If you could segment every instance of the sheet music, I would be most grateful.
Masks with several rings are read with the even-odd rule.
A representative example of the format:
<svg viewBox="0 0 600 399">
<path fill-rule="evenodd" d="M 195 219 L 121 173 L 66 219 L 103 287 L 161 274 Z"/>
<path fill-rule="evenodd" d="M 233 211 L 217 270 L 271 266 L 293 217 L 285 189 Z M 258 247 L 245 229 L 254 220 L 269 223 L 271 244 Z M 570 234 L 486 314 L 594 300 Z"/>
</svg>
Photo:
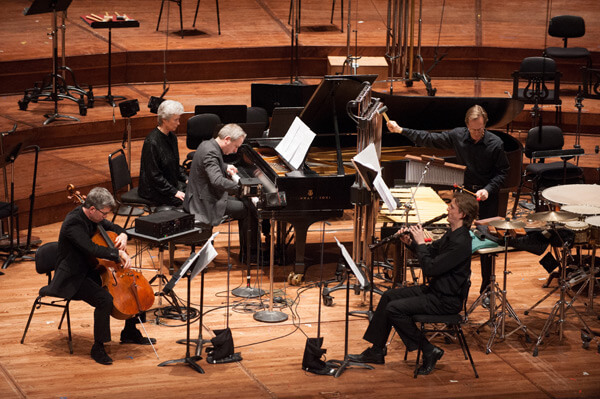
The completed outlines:
<svg viewBox="0 0 600 399">
<path fill-rule="evenodd" d="M 341 251 L 343 257 L 356 277 L 362 288 L 364 288 L 367 286 L 365 277 L 361 271 L 354 262 L 352 258 L 344 246 L 340 243 L 338 239 L 334 236 L 336 242 Z"/>
<path fill-rule="evenodd" d="M 376 150 L 374 143 L 371 143 L 362 151 L 354 157 L 353 156 L 352 161 L 364 182 L 367 186 L 375 188 L 375 189 L 388 208 L 388 209 L 392 210 L 396 209 L 397 204 L 389 188 L 384 181 L 382 177 L 381 170 Z M 365 176 L 361 168 L 357 166 L 357 164 L 361 165 L 377 176 L 371 181 L 371 177 Z"/>
<path fill-rule="evenodd" d="M 305 158 L 308 151 L 316 135 L 300 118 L 296 117 L 286 134 L 275 149 L 290 165 L 296 169 L 300 167 Z"/>
<path fill-rule="evenodd" d="M 215 232 L 208 240 L 203 246 L 201 250 L 198 253 L 197 262 L 197 266 L 193 269 L 190 279 L 195 278 L 201 271 L 205 269 L 210 262 L 217 256 L 217 252 L 212 243 L 214 239 L 220 232 Z"/>
</svg>

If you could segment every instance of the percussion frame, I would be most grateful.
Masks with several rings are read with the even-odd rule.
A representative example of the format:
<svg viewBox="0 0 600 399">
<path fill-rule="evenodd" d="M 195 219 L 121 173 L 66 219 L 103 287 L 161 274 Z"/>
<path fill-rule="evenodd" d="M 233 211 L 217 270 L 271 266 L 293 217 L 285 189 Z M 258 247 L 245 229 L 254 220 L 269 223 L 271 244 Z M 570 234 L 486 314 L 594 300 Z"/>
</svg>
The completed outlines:
<svg viewBox="0 0 600 399">
<path fill-rule="evenodd" d="M 563 254 L 562 258 L 558 289 L 560 289 L 560 297 L 553 307 L 542 329 L 534 346 L 532 353 L 534 357 L 538 357 L 539 346 L 542 342 L 544 337 L 548 335 L 553 325 L 558 324 L 559 336 L 559 341 L 562 341 L 564 333 L 563 324 L 565 322 L 566 314 L 569 310 L 573 311 L 582 323 L 583 327 L 582 331 L 588 332 L 589 336 L 595 336 L 578 311 L 573 306 L 584 286 L 574 295 L 568 303 L 565 298 L 568 289 L 570 291 L 570 285 L 566 279 L 566 273 L 567 265 L 566 261 L 568 254 L 568 243 L 563 241 L 560 235 L 556 235 L 562 240 L 562 250 Z M 556 291 L 555 289 L 525 313 L 532 309 Z M 558 320 L 554 319 L 558 316 Z"/>
<path fill-rule="evenodd" d="M 471 306 L 467 315 L 473 311 L 485 297 L 490 296 L 490 318 L 485 322 L 479 325 L 476 330 L 478 334 L 482 327 L 489 325 L 491 329 L 491 333 L 487 343 L 485 353 L 487 354 L 491 353 L 495 339 L 500 331 L 499 338 L 503 340 L 519 330 L 523 330 L 527 343 L 530 339 L 527 326 L 520 320 L 515 311 L 508 301 L 507 296 L 507 282 L 508 276 L 511 272 L 507 270 L 508 246 L 508 232 L 504 236 L 504 245 L 503 249 L 504 255 L 504 270 L 503 285 L 502 290 L 496 280 L 496 275 L 495 271 L 496 261 L 496 253 L 492 258 L 492 270 L 490 278 L 490 284 Z M 515 320 L 518 326 L 508 333 L 506 333 L 506 317 L 507 315 Z M 500 306 L 496 306 L 496 295 L 500 298 L 501 302 Z M 500 311 L 496 310 L 500 307 Z"/>
</svg>

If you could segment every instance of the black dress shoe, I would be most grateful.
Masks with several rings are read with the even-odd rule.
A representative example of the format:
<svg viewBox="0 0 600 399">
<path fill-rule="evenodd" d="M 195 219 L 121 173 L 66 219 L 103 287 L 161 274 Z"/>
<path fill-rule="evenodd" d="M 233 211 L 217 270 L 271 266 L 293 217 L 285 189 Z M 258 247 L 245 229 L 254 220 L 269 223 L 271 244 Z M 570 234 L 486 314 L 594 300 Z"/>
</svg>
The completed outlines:
<svg viewBox="0 0 600 399">
<path fill-rule="evenodd" d="M 423 353 L 423 362 L 422 366 L 418 370 L 418 375 L 428 375 L 433 371 L 438 360 L 440 360 L 444 353 L 444 352 L 441 348 L 434 346 L 433 350 L 428 354 Z"/>
<path fill-rule="evenodd" d="M 365 350 L 360 354 L 348 354 L 348 360 L 359 363 L 385 364 L 385 356 L 383 351 L 375 349 L 371 347 Z"/>
<path fill-rule="evenodd" d="M 113 361 L 108 355 L 106 352 L 103 344 L 94 343 L 91 350 L 91 356 L 97 363 L 105 365 L 110 365 L 114 362 Z"/>
<path fill-rule="evenodd" d="M 136 329 L 134 332 L 126 332 L 124 329 L 121 333 L 120 343 L 125 344 L 129 344 L 129 343 L 141 345 L 150 345 L 150 343 L 155 344 L 157 339 L 153 338 L 147 338 L 142 335 L 140 331 Z"/>
</svg>

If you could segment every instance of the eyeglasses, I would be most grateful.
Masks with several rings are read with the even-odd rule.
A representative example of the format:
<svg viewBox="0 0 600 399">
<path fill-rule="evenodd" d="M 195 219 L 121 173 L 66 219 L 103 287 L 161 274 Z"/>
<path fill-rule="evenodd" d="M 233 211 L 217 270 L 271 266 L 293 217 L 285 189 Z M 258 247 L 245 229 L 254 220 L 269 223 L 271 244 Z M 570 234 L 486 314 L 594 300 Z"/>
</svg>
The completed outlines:
<svg viewBox="0 0 600 399">
<path fill-rule="evenodd" d="M 97 208 L 94 208 L 104 216 L 102 217 L 106 217 L 110 212 L 110 211 L 105 212 Z"/>
</svg>

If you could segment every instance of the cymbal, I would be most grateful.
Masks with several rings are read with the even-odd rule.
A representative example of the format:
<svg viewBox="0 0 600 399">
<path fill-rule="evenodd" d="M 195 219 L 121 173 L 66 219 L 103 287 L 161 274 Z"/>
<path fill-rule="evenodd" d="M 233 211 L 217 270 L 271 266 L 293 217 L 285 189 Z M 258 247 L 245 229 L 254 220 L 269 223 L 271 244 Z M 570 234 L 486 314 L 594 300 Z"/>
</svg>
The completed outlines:
<svg viewBox="0 0 600 399">
<path fill-rule="evenodd" d="M 524 227 L 525 223 L 520 221 L 510 220 L 494 220 L 489 222 L 489 226 L 490 225 L 496 228 L 503 229 L 511 230 L 512 229 L 519 229 Z"/>
<path fill-rule="evenodd" d="M 563 211 L 548 211 L 544 212 L 539 212 L 529 216 L 528 219 L 532 220 L 548 222 L 560 222 L 572 220 L 577 219 L 578 215 L 574 213 Z"/>
<path fill-rule="evenodd" d="M 592 216 L 595 215 L 600 215 L 600 207 L 587 205 L 566 205 L 561 208 L 561 210 L 562 210 L 580 215 Z"/>
</svg>

